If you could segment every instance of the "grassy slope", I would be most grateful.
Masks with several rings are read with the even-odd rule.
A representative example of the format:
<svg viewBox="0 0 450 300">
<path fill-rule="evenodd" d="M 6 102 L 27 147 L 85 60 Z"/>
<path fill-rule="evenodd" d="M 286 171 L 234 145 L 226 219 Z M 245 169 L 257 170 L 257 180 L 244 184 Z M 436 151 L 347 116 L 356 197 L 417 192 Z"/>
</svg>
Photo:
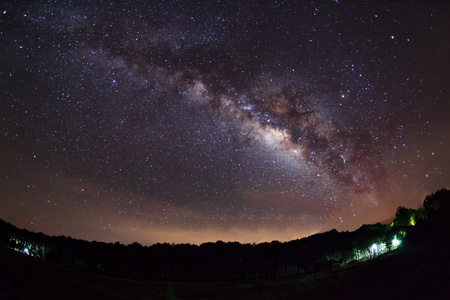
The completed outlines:
<svg viewBox="0 0 450 300">
<path fill-rule="evenodd" d="M 0 252 L 0 299 L 201 299 L 359 299 L 450 299 L 450 260 L 446 255 L 447 250 L 423 245 L 413 250 L 402 249 L 370 261 L 314 274 L 281 280 L 233 283 L 173 283 L 141 281 L 103 276 L 69 269 L 2 248 Z"/>
</svg>

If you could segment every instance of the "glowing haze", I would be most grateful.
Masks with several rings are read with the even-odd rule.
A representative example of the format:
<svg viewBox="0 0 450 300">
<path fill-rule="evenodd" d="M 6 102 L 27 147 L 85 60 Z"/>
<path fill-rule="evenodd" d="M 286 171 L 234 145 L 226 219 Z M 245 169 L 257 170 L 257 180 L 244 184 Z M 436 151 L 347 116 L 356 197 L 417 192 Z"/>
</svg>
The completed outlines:
<svg viewBox="0 0 450 300">
<path fill-rule="evenodd" d="M 398 206 L 419 207 L 425 195 L 443 187 L 449 187 L 449 78 L 449 5 L 373 3 L 362 5 L 357 2 L 321 1 L 305 3 L 274 1 L 268 3 L 220 1 L 159 2 L 133 1 L 119 3 L 99 1 L 20 3 L 8 1 L 1 5 L 0 26 L 1 129 L 0 134 L 0 218 L 29 230 L 97 241 L 151 244 L 158 242 L 199 243 L 218 240 L 248 242 L 285 241 L 332 229 L 353 230 L 362 225 L 392 219 Z"/>
</svg>

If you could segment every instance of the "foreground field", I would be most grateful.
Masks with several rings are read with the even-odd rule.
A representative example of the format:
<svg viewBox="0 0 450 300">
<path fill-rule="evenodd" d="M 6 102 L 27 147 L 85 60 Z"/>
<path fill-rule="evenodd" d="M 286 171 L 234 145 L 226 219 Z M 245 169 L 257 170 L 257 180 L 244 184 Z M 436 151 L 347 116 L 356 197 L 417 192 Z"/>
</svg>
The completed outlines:
<svg viewBox="0 0 450 300">
<path fill-rule="evenodd" d="M 450 299 L 449 274 L 450 263 L 445 251 L 427 245 L 408 249 L 404 247 L 390 253 L 366 262 L 351 264 L 343 268 L 336 268 L 323 272 L 280 280 L 266 281 L 206 283 L 186 283 L 152 282 L 104 276 L 70 269 L 33 258 L 4 248 L 0 249 L 0 299 L 7 299 L 206 299 L 371 299 Z"/>
</svg>

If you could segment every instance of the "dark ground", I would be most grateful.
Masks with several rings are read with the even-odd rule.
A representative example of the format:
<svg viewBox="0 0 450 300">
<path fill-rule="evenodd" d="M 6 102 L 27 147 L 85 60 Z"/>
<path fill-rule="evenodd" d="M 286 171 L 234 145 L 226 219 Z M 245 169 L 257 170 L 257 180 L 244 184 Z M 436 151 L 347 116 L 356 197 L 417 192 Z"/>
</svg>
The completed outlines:
<svg viewBox="0 0 450 300">
<path fill-rule="evenodd" d="M 328 271 L 285 279 L 265 281 L 206 283 L 153 282 L 111 277 L 74 270 L 33 258 L 26 255 L 3 248 L 0 249 L 0 299 L 450 299 L 450 260 L 448 256 L 448 249 L 440 249 L 439 245 L 447 244 L 446 242 L 410 247 L 405 246 L 395 251 L 366 262 L 351 264 L 345 267 L 332 269 Z"/>
</svg>

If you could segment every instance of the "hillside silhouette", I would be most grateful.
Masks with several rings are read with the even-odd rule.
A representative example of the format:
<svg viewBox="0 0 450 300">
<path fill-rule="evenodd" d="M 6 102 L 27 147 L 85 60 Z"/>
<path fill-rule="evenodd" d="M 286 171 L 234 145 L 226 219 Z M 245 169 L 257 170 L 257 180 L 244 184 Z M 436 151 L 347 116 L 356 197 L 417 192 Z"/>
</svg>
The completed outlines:
<svg viewBox="0 0 450 300">
<path fill-rule="evenodd" d="M 288 298 L 293 295 L 303 296 L 307 299 L 322 299 L 336 292 L 333 298 L 344 299 L 359 297 L 367 299 L 399 299 L 432 296 L 436 299 L 446 299 L 450 294 L 448 269 L 450 260 L 446 252 L 450 243 L 450 190 L 442 189 L 425 198 L 423 207 L 416 209 L 398 207 L 394 221 L 390 224 L 365 225 L 353 232 L 339 232 L 335 230 L 284 243 L 276 241 L 258 244 L 242 244 L 235 242 L 226 242 L 205 243 L 199 246 L 187 244 L 157 244 L 150 246 L 143 246 L 137 243 L 126 245 L 115 243 L 89 242 L 62 236 L 52 237 L 18 228 L 4 221 L 0 221 L 1 269 L 1 293 L 7 298 L 20 299 L 38 295 L 46 298 L 81 295 L 85 298 L 104 295 L 108 298 L 161 298 L 205 298 L 220 297 L 238 298 L 245 295 L 249 298 Z M 72 289 L 75 294 L 67 296 L 65 291 Z M 115 286 L 110 291 L 103 286 Z M 28 288 L 33 295 L 27 293 Z"/>
</svg>

